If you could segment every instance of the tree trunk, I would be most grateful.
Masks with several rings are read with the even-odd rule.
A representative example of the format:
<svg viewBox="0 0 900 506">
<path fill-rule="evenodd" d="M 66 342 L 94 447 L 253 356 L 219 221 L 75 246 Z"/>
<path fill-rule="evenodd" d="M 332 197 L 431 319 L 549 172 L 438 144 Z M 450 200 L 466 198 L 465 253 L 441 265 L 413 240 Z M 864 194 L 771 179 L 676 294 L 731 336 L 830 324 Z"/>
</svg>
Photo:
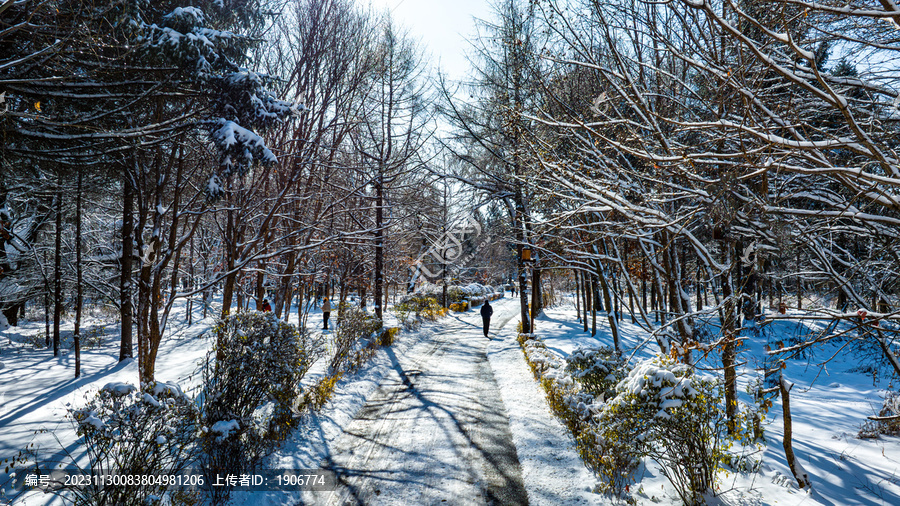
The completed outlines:
<svg viewBox="0 0 900 506">
<path fill-rule="evenodd" d="M 809 476 L 799 463 L 793 451 L 792 444 L 792 420 L 790 410 L 790 403 L 789 392 L 793 385 L 788 385 L 784 377 L 782 376 L 779 383 L 782 400 L 783 412 L 784 433 L 783 446 L 788 464 L 797 482 L 800 489 L 804 489 L 810 485 Z"/>
<path fill-rule="evenodd" d="M 698 262 L 697 270 L 696 291 L 696 308 L 698 312 L 702 311 L 704 305 L 702 299 L 702 288 L 701 273 L 701 269 L 699 265 L 699 259 Z"/>
<path fill-rule="evenodd" d="M 583 315 L 582 322 L 583 320 L 583 328 L 584 332 L 588 332 L 588 313 L 590 309 L 589 282 L 589 273 L 582 272 L 581 276 L 582 290 L 582 295 L 583 301 L 582 305 Z"/>
<path fill-rule="evenodd" d="M 231 273 L 226 275 L 223 284 L 223 289 L 221 315 L 222 319 L 226 317 L 230 314 L 233 301 L 235 297 L 235 289 L 237 282 L 237 273 Z M 233 264 L 229 258 L 226 268 L 230 271 L 233 269 Z"/>
<path fill-rule="evenodd" d="M 600 261 L 598 259 L 595 265 L 598 279 L 600 280 L 608 319 L 613 339 L 614 347 L 614 351 L 620 351 L 619 337 L 618 333 L 617 322 L 615 315 L 614 306 L 611 299 L 609 284 L 604 274 Z"/>
<path fill-rule="evenodd" d="M 383 216 L 384 194 L 384 177 L 383 166 L 379 163 L 379 172 L 376 179 L 375 191 L 376 193 L 376 207 L 375 212 L 376 216 L 375 231 L 374 287 L 374 312 L 376 318 L 381 319 L 383 314 L 382 307 L 383 296 L 384 268 L 384 253 L 383 249 L 384 237 L 384 220 Z"/>
<path fill-rule="evenodd" d="M 236 251 L 238 239 L 238 234 L 234 220 L 234 212 L 230 207 L 226 214 L 226 230 L 225 234 L 226 240 L 225 248 L 226 260 L 226 272 L 228 272 L 223 283 L 223 291 L 221 313 L 221 318 L 225 318 L 230 314 L 236 291 L 240 292 L 238 273 L 234 272 Z M 238 297 L 238 306 L 240 309 L 240 297 Z"/>
<path fill-rule="evenodd" d="M 632 325 L 637 323 L 634 301 L 636 295 L 634 292 L 634 287 L 632 278 L 630 272 L 625 272 L 627 284 L 626 285 L 628 289 L 629 303 L 629 311 L 631 315 Z"/>
<path fill-rule="evenodd" d="M 597 277 L 592 274 L 591 279 L 591 336 L 595 336 L 597 327 L 597 312 L 600 301 Z"/>
<path fill-rule="evenodd" d="M 520 315 L 522 326 L 522 332 L 526 334 L 531 334 L 531 329 L 528 302 L 528 285 L 524 262 L 522 258 L 522 247 L 520 243 L 518 249 L 517 264 L 519 285 L 520 311 Z M 520 229 L 518 232 L 520 242 L 524 239 L 524 236 Z"/>
<path fill-rule="evenodd" d="M 803 293 L 802 288 L 802 278 L 800 272 L 801 263 L 800 260 L 800 250 L 798 246 L 796 255 L 797 267 L 797 297 L 797 306 L 798 310 L 802 309 L 802 297 Z"/>
<path fill-rule="evenodd" d="M 62 209 L 63 191 L 62 186 L 63 180 L 61 171 L 58 175 L 57 184 L 55 230 L 54 282 L 54 305 L 53 328 L 53 350 L 54 356 L 59 356 L 60 338 L 60 324 L 63 303 L 62 298 L 62 272 L 61 268 L 62 250 Z"/>
<path fill-rule="evenodd" d="M 142 381 L 147 383 L 155 381 L 155 366 L 162 337 L 162 329 L 160 325 L 159 312 L 158 308 L 161 306 L 161 289 L 158 277 L 153 283 L 150 294 L 150 310 L 146 343 L 145 357 Z"/>
<path fill-rule="evenodd" d="M 577 269 L 573 269 L 575 284 L 575 292 L 576 312 L 577 318 L 579 322 L 581 321 L 580 296 L 581 288 L 580 284 L 579 273 Z"/>
<path fill-rule="evenodd" d="M 613 283 L 611 292 L 613 305 L 616 319 L 617 322 L 621 322 L 623 309 L 621 306 L 621 295 L 622 293 L 620 283 L 620 275 L 619 277 L 616 267 L 613 270 Z"/>
<path fill-rule="evenodd" d="M 532 302 L 530 316 L 530 323 L 531 333 L 534 333 L 535 329 L 535 318 L 541 310 L 542 303 L 541 284 L 541 271 L 537 264 L 537 259 L 535 258 L 533 263 L 532 276 Z"/>
<path fill-rule="evenodd" d="M 724 373 L 725 401 L 728 432 L 733 435 L 737 429 L 736 419 L 737 415 L 736 367 L 735 330 L 738 311 L 733 296 L 731 273 L 727 269 L 722 275 L 720 281 L 725 301 L 723 312 L 719 314 L 722 319 L 722 335 L 723 339 L 722 362 Z M 725 247 L 725 265 L 729 263 L 729 256 Z"/>
<path fill-rule="evenodd" d="M 120 281 L 120 308 L 121 334 L 119 362 L 133 357 L 133 313 L 132 298 L 133 238 L 134 218 L 133 211 L 134 187 L 130 172 L 125 171 L 123 183 L 123 203 L 122 238 L 123 242 Z"/>
<path fill-rule="evenodd" d="M 75 260 L 76 276 L 75 319 L 73 335 L 75 354 L 75 378 L 80 377 L 81 369 L 81 349 L 80 332 L 82 315 L 83 295 L 82 242 L 82 202 L 83 180 L 83 172 L 79 168 L 77 176 L 76 201 L 76 211 L 75 224 L 76 228 L 75 235 L 76 261 Z"/>
<path fill-rule="evenodd" d="M 266 267 L 262 260 L 257 263 L 258 268 L 255 286 L 255 302 L 257 311 L 262 309 L 263 300 L 266 296 L 265 280 L 266 282 L 265 271 Z"/>
<path fill-rule="evenodd" d="M 641 296 L 642 298 L 641 303 L 645 313 L 648 313 L 647 294 L 646 267 L 646 258 L 642 256 L 641 275 L 641 279 L 642 291 Z"/>
<path fill-rule="evenodd" d="M 50 346 L 51 338 L 51 320 L 50 293 L 49 280 L 45 280 L 44 301 L 45 325 L 45 346 L 48 347 Z M 46 261 L 46 254 L 45 256 L 45 263 Z"/>
<path fill-rule="evenodd" d="M 657 291 L 658 295 L 658 304 L 660 311 L 660 321 L 662 325 L 665 325 L 667 321 L 667 307 L 666 302 L 668 299 L 668 288 L 667 283 L 658 287 Z"/>
<path fill-rule="evenodd" d="M 187 290 L 192 291 L 196 285 L 195 278 L 194 257 L 195 259 L 194 250 L 194 237 L 192 233 L 189 248 L 189 269 Z M 192 316 L 194 295 L 191 295 L 186 302 L 186 321 L 188 326 L 191 326 L 192 322 Z"/>
</svg>

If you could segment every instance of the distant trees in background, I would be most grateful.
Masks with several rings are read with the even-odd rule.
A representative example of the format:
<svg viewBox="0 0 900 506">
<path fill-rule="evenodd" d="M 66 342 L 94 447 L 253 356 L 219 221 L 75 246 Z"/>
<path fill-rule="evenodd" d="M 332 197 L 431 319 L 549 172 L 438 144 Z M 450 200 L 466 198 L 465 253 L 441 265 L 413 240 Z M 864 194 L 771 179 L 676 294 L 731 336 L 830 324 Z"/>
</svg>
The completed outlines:
<svg viewBox="0 0 900 506">
<path fill-rule="evenodd" d="M 896 18 L 900 16 L 877 3 L 735 2 L 573 2 L 508 0 L 498 6 L 496 18 L 472 45 L 478 69 L 468 101 L 444 92 L 458 136 L 449 143 L 470 167 L 470 184 L 478 191 L 510 206 L 520 190 L 527 217 L 515 242 L 539 251 L 534 269 L 575 268 L 586 306 L 607 311 L 615 340 L 616 322 L 627 308 L 633 320 L 656 336 L 665 350 L 678 346 L 686 361 L 698 341 L 713 339 L 730 365 L 741 322 L 754 320 L 765 305 L 803 308 L 814 295 L 833 318 L 854 318 L 859 307 L 878 317 L 891 317 L 898 304 L 897 210 L 900 161 L 897 157 L 898 109 Z M 715 314 L 723 326 L 710 337 L 707 322 Z M 531 26 L 504 39 L 493 32 Z M 500 81 L 494 68 L 520 78 Z M 510 119 L 487 129 L 486 120 Z M 874 335 L 883 343 L 890 336 L 880 331 Z M 523 19 L 514 25 L 510 12 Z"/>
<path fill-rule="evenodd" d="M 397 183 L 372 173 L 371 145 L 359 141 L 365 131 L 374 142 L 394 142 L 382 159 L 393 179 L 413 167 L 423 134 L 424 109 L 417 104 L 425 90 L 416 48 L 404 37 L 383 29 L 386 18 L 343 0 L 176 2 L 108 2 L 100 0 L 68 2 L 0 2 L 0 93 L 4 94 L 4 112 L 0 117 L 1 194 L 0 287 L 3 312 L 13 325 L 27 303 L 43 303 L 58 348 L 60 319 L 82 301 L 76 297 L 76 281 L 89 305 L 108 305 L 120 313 L 122 324 L 121 360 L 132 356 L 136 344 L 142 382 L 153 380 L 156 357 L 177 299 L 209 305 L 212 293 L 222 291 L 222 315 L 250 306 L 249 299 L 273 298 L 276 313 L 287 318 L 294 298 L 308 299 L 340 273 L 332 252 L 342 247 L 361 250 L 345 263 L 357 268 L 355 288 L 364 293 L 373 278 L 383 280 L 384 259 L 376 266 L 369 260 L 388 235 L 395 214 L 383 210 Z M 399 61 L 391 48 L 403 46 L 407 60 Z M 82 200 L 82 213 L 75 213 L 75 192 Z M 385 103 L 385 82 L 396 90 Z M 82 261 L 75 263 L 77 243 L 82 250 Z"/>
<path fill-rule="evenodd" d="M 143 379 L 153 379 L 156 355 L 179 298 L 208 309 L 214 292 L 221 295 L 220 315 L 254 307 L 267 297 L 280 318 L 326 294 L 343 301 L 353 293 L 382 312 L 390 294 L 412 287 L 424 272 L 414 264 L 457 222 L 471 215 L 491 239 L 478 260 L 494 281 L 518 280 L 524 333 L 532 332 L 548 275 L 571 279 L 585 331 L 596 332 L 597 311 L 604 314 L 618 349 L 618 324 L 626 314 L 686 361 L 703 340 L 721 350 L 729 397 L 735 395 L 733 372 L 741 329 L 767 306 L 807 309 L 813 299 L 834 318 L 856 318 L 856 309 L 866 308 L 870 318 L 892 317 L 898 305 L 900 173 L 897 151 L 898 89 L 895 73 L 899 14 L 873 2 L 731 1 L 698 2 L 500 1 L 493 21 L 479 21 L 471 49 L 473 72 L 468 83 L 439 82 L 440 100 L 432 96 L 420 50 L 387 15 L 367 11 L 350 0 L 183 2 L 0 1 L 0 171 L 0 307 L 13 325 L 27 304 L 44 307 L 48 339 L 59 340 L 58 322 L 81 299 L 118 310 L 123 326 L 120 359 L 130 357 L 136 344 Z M 899 373 L 886 328 L 869 333 Z M 705 324 L 715 315 L 722 328 Z"/>
</svg>

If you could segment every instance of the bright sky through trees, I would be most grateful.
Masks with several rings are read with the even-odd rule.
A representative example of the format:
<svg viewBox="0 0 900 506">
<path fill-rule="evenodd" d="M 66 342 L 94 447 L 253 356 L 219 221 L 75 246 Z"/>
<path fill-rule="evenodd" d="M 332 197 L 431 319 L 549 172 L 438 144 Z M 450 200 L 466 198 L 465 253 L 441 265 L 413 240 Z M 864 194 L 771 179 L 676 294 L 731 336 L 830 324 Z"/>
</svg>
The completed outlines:
<svg viewBox="0 0 900 506">
<path fill-rule="evenodd" d="M 439 65 L 451 79 L 458 80 L 467 74 L 469 66 L 464 54 L 470 46 L 466 40 L 474 34 L 473 17 L 485 19 L 490 17 L 491 3 L 485 0 L 455 0 L 451 1 L 429 0 L 372 0 L 372 5 L 375 10 L 390 9 L 397 22 L 409 30 L 411 36 L 422 43 L 426 52 L 432 56 L 432 65 Z"/>
</svg>

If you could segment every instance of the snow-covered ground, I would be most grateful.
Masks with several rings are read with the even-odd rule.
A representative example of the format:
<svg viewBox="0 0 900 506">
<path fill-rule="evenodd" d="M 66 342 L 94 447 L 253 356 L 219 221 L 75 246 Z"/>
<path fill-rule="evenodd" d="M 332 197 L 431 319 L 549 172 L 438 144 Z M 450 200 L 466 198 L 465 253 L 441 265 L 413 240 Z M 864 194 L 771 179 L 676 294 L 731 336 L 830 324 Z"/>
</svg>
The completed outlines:
<svg viewBox="0 0 900 506">
<path fill-rule="evenodd" d="M 809 356 L 787 360 L 783 374 L 794 386 L 790 395 L 794 451 L 812 481 L 812 491 L 799 490 L 787 464 L 783 448 L 783 414 L 780 400 L 775 398 L 764 425 L 767 443 L 755 458 L 761 460 L 759 473 L 720 474 L 719 497 L 709 500 L 731 505 L 900 505 L 900 438 L 883 436 L 877 439 L 861 439 L 856 437 L 863 422 L 881 408 L 886 391 L 897 389 L 890 380 L 890 371 L 884 368 L 875 378 L 863 359 L 842 341 L 816 347 Z M 580 347 L 613 346 L 605 313 L 597 318 L 597 336 L 583 332 L 582 324 L 576 320 L 574 304 L 568 303 L 546 310 L 535 326 L 547 347 L 562 357 Z M 800 333 L 807 333 L 822 328 L 815 320 L 793 321 L 780 320 L 763 327 L 764 334 L 758 339 L 749 339 L 739 355 L 743 365 L 739 372 L 739 393 L 746 402 L 751 400 L 746 390 L 749 383 L 759 377 L 766 343 L 789 342 Z M 644 504 L 680 504 L 672 488 L 653 463 L 646 462 L 638 471 L 635 499 Z M 657 343 L 626 317 L 620 324 L 621 347 L 636 360 L 649 357 L 659 352 Z M 711 354 L 707 363 L 720 364 L 718 356 Z"/>
<path fill-rule="evenodd" d="M 43 459 L 61 462 L 66 465 L 84 465 L 84 454 L 78 444 L 73 424 L 67 417 L 68 409 L 80 407 L 105 384 L 119 382 L 138 384 L 137 363 L 133 360 L 118 362 L 120 334 L 119 326 L 98 318 L 87 318 L 83 325 L 83 334 L 102 334 L 98 345 L 91 347 L 84 343 L 81 354 L 82 372 L 80 379 L 74 377 L 75 354 L 68 337 L 72 330 L 72 321 L 62 324 L 64 337 L 58 357 L 54 357 L 52 347 L 36 349 L 31 343 L 44 333 L 44 321 L 26 321 L 0 334 L 0 462 L 16 457 L 20 451 L 28 449 Z M 162 382 L 176 382 L 190 393 L 199 385 L 198 364 L 206 355 L 212 343 L 205 332 L 214 319 L 197 319 L 191 327 L 181 324 L 174 324 L 170 337 L 161 345 L 156 377 Z M 55 496 L 31 493 L 16 504 L 48 504 L 61 502 Z M 5 464 L 0 469 L 0 491 L 9 495 L 13 492 L 7 487 L 10 476 L 4 470 Z"/>
<path fill-rule="evenodd" d="M 419 370 L 407 380 L 432 395 L 430 408 L 442 408 L 451 418 L 466 404 L 446 398 L 454 388 L 494 388 L 508 420 L 508 434 L 515 448 L 521 479 L 531 504 L 614 504 L 609 498 L 589 492 L 596 481 L 577 456 L 572 438 L 550 413 L 540 386 L 534 381 L 516 341 L 517 299 L 496 300 L 492 340 L 482 338 L 477 311 L 451 315 L 436 323 L 425 323 L 416 333 L 402 332 L 392 348 L 380 349 L 373 360 L 356 373 L 342 378 L 331 401 L 321 412 L 307 417 L 290 439 L 265 462 L 270 468 L 319 468 L 332 457 L 333 450 L 347 447 L 347 434 L 365 426 L 365 406 L 402 381 L 398 371 Z M 813 481 L 812 492 L 797 490 L 782 450 L 781 404 L 776 398 L 765 425 L 767 444 L 757 456 L 762 462 L 759 472 L 721 475 L 719 496 L 709 502 L 732 505 L 789 505 L 900 504 L 900 442 L 899 438 L 859 439 L 855 436 L 864 420 L 880 408 L 885 391 L 894 387 L 862 366 L 858 357 L 829 344 L 815 350 L 810 358 L 789 359 L 784 375 L 795 384 L 791 394 L 795 453 Z M 0 334 L 0 460 L 11 458 L 32 442 L 44 453 L 77 448 L 73 428 L 65 416 L 67 407 L 76 407 L 105 383 L 119 381 L 136 382 L 137 372 L 134 362 L 118 364 L 118 328 L 107 325 L 102 346 L 82 351 L 83 377 L 75 381 L 72 351 L 53 358 L 51 350 L 36 350 L 25 343 L 43 331 L 43 322 L 29 322 Z M 431 429 L 400 416 L 381 432 L 396 432 L 394 443 L 411 444 L 412 451 L 373 451 L 374 460 L 360 459 L 353 466 L 369 469 L 381 466 L 407 477 L 438 470 L 424 467 L 424 457 L 433 458 L 436 466 L 444 460 L 460 465 L 456 436 L 428 440 L 432 446 L 416 446 L 423 429 L 434 431 L 448 419 L 433 417 Z M 204 336 L 211 320 L 197 321 L 191 327 L 172 328 L 160 352 L 158 379 L 177 382 L 189 390 L 197 383 L 196 366 L 209 350 L 210 340 Z M 563 357 L 582 346 L 612 345 L 605 316 L 598 319 L 597 337 L 584 333 L 571 303 L 548 309 L 537 323 L 537 332 L 551 350 Z M 632 494 L 639 504 L 680 504 L 672 489 L 653 462 L 640 466 Z M 326 503 L 333 496 L 314 493 L 234 493 L 233 504 Z M 656 343 L 626 318 L 620 325 L 622 346 L 637 360 L 656 354 Z M 402 483 L 377 489 L 378 504 L 421 504 L 415 487 Z M 756 340 L 742 350 L 741 390 L 757 376 L 765 340 Z M 767 328 L 770 340 L 788 340 L 800 330 L 816 323 L 778 322 Z M 491 381 L 468 381 L 465 352 L 486 357 L 486 363 L 472 375 L 490 375 Z M 21 504 L 60 503 L 50 496 L 33 495 Z M 439 344 L 447 350 L 447 360 L 433 360 L 426 357 Z M 324 361 L 311 370 L 305 383 L 309 384 L 324 372 Z M 439 381 L 425 382 L 425 375 L 448 374 L 444 392 Z M 491 480 L 487 473 L 470 480 L 476 488 Z M 441 491 L 461 484 L 436 486 L 430 498 L 439 500 Z M 322 315 L 310 314 L 310 327 L 317 327 Z M 444 498 L 459 505 L 463 495 Z M 823 369 L 817 365 L 834 356 Z M 0 473 L 0 485 L 9 477 Z M 87 329 L 100 322 L 88 322 Z M 403 409 L 417 409 L 413 403 Z"/>
</svg>

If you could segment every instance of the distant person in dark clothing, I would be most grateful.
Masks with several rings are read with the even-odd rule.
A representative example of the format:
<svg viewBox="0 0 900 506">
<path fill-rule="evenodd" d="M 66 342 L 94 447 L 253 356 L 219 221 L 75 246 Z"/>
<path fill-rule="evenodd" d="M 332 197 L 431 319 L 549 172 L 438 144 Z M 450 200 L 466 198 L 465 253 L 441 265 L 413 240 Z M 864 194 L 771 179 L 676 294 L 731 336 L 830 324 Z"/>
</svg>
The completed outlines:
<svg viewBox="0 0 900 506">
<path fill-rule="evenodd" d="M 267 299 L 263 299 L 261 310 L 264 312 L 271 312 L 272 308 L 270 304 L 268 299 L 266 298 Z"/>
<path fill-rule="evenodd" d="M 492 307 L 489 302 L 486 299 L 480 311 L 483 320 L 483 324 L 484 336 L 488 337 L 489 328 L 490 324 L 490 319 L 492 315 L 493 311 Z"/>
<path fill-rule="evenodd" d="M 324 322 L 323 330 L 328 330 L 328 321 L 330 316 L 331 308 L 331 304 L 328 298 L 326 296 L 323 301 L 322 307 L 323 315 L 323 324 Z"/>
</svg>

